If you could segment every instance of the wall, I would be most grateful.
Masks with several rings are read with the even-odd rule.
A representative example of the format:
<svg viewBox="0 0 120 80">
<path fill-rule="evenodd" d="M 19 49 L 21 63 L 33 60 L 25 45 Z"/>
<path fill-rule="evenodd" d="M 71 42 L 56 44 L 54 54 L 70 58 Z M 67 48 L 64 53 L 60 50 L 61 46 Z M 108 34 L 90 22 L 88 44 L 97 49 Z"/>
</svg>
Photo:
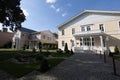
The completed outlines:
<svg viewBox="0 0 120 80">
<path fill-rule="evenodd" d="M 116 44 L 119 48 L 120 50 L 120 30 L 118 24 L 120 20 L 120 16 L 116 15 L 118 16 L 112 14 L 106 15 L 108 14 L 85 14 L 75 19 L 64 25 L 60 28 L 58 30 L 58 48 L 63 49 L 65 48 L 62 46 L 62 41 L 65 41 L 63 42 L 68 43 L 68 48 L 71 49 L 71 45 L 70 40 L 74 40 L 74 36 L 72 34 L 72 28 L 75 28 L 75 32 L 80 32 L 81 29 L 80 28 L 81 25 L 93 24 L 92 30 L 99 30 L 99 24 L 104 24 L 105 28 L 105 35 L 103 36 L 107 36 L 105 37 L 109 36 L 109 40 L 108 44 L 109 42 L 109 47 L 114 47 Z M 62 30 L 64 30 L 65 34 L 66 35 L 62 35 Z M 101 45 L 99 44 L 99 43 L 95 45 L 97 46 Z M 96 38 L 96 40 L 99 40 L 97 38 Z M 114 49 L 112 48 L 111 48 L 112 50 Z M 95 41 L 97 42 L 99 41 L 97 41 Z"/>
<path fill-rule="evenodd" d="M 9 42 L 12 42 L 12 38 L 14 34 L 13 33 L 5 32 L 0 32 L 0 47 L 1 47 L 5 46 L 3 45 Z"/>
</svg>

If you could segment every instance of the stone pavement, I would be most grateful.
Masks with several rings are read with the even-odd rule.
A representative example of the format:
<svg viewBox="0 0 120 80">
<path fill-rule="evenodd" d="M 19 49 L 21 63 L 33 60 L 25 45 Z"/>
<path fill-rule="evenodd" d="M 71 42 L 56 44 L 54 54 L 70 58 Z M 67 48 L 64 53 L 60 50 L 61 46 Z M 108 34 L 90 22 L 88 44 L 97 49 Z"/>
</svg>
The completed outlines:
<svg viewBox="0 0 120 80">
<path fill-rule="evenodd" d="M 37 72 L 35 72 L 33 73 L 18 79 L 16 80 L 120 80 L 120 77 L 118 76 L 113 75 L 113 71 L 111 62 L 110 59 L 108 62 L 110 63 L 104 63 L 103 60 L 103 56 L 101 59 L 99 55 L 93 54 L 82 53 L 78 53 L 76 54 L 75 54 L 71 57 L 68 59 L 67 59 L 54 68 L 43 74 L 41 74 Z"/>
</svg>

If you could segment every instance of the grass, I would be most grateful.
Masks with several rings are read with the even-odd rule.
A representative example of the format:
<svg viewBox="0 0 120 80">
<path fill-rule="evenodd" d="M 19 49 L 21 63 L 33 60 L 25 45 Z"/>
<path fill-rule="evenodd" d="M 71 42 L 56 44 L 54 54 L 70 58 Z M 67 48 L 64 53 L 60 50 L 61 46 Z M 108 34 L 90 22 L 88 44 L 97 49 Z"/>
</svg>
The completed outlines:
<svg viewBox="0 0 120 80">
<path fill-rule="evenodd" d="M 3 62 L 1 63 L 0 64 L 0 69 L 4 70 L 12 75 L 16 77 L 20 77 L 34 70 L 40 69 L 39 68 L 39 64 L 38 63 L 28 64 L 18 64 L 10 62 Z"/>
<path fill-rule="evenodd" d="M 7 61 L 4 61 L 5 60 L 9 60 L 7 59 L 13 58 L 17 55 L 16 54 L 19 56 L 20 55 L 16 53 L 20 53 L 28 56 L 31 55 L 38 54 L 42 54 L 46 56 L 46 53 L 48 56 L 48 54 L 45 50 L 41 53 L 38 52 L 34 53 L 32 51 L 28 50 L 24 51 L 20 50 L 6 49 L 0 49 L 0 69 L 4 70 L 12 75 L 16 77 L 21 77 L 25 75 L 34 70 L 39 70 L 40 68 L 40 62 L 25 64 L 19 64 Z M 51 59 L 46 60 L 48 61 L 48 66 L 49 64 L 50 69 L 57 65 L 65 59 L 57 58 L 53 58 Z M 49 53 L 50 54 L 54 57 L 68 57 L 72 55 L 72 54 L 57 53 L 55 50 L 50 50 Z M 3 60 L 4 62 L 2 62 Z"/>
<path fill-rule="evenodd" d="M 54 57 L 70 57 L 72 54 L 60 53 L 54 52 L 56 53 L 52 53 L 50 54 Z"/>
<path fill-rule="evenodd" d="M 0 69 L 4 70 L 12 75 L 16 77 L 21 77 L 34 70 L 39 70 L 40 68 L 40 63 L 39 62 L 35 63 L 25 64 L 18 64 L 11 62 L 0 62 Z M 65 59 L 48 59 L 48 64 L 50 68 L 50 69 L 57 65 Z"/>
<path fill-rule="evenodd" d="M 3 61 L 9 59 L 13 57 L 13 54 L 3 54 L 1 55 L 0 56 L 0 61 Z"/>
</svg>

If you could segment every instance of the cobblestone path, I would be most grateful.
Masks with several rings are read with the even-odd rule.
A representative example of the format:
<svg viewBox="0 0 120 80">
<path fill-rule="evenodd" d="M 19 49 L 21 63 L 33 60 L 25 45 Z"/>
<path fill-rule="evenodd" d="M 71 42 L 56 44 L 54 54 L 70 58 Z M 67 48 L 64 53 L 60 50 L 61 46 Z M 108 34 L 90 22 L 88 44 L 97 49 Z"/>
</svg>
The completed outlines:
<svg viewBox="0 0 120 80">
<path fill-rule="evenodd" d="M 103 62 L 103 58 L 100 58 L 100 56 L 95 54 L 79 53 L 80 54 L 75 54 L 71 57 L 68 59 L 67 59 L 60 64 L 54 68 L 50 70 L 44 74 L 40 74 L 38 73 L 34 75 L 34 73 L 27 76 L 25 76 L 17 80 L 120 80 L 120 77 L 118 76 L 113 75 L 113 71 L 112 66 L 110 63 L 105 63 Z"/>
</svg>

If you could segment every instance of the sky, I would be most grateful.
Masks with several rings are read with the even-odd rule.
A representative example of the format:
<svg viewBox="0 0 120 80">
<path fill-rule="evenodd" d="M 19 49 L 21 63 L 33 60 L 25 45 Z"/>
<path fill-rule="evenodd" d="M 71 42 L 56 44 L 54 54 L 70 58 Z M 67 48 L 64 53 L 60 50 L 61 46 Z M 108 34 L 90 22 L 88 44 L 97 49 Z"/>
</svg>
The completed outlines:
<svg viewBox="0 0 120 80">
<path fill-rule="evenodd" d="M 24 13 L 26 16 L 26 20 L 23 24 L 22 22 L 22 26 L 30 29 L 38 31 L 47 30 L 51 30 L 52 32 L 56 32 L 57 34 L 57 27 L 64 22 L 77 14 L 85 10 L 116 10 L 120 11 L 120 0 L 21 0 L 21 7 L 24 12 Z"/>
</svg>

